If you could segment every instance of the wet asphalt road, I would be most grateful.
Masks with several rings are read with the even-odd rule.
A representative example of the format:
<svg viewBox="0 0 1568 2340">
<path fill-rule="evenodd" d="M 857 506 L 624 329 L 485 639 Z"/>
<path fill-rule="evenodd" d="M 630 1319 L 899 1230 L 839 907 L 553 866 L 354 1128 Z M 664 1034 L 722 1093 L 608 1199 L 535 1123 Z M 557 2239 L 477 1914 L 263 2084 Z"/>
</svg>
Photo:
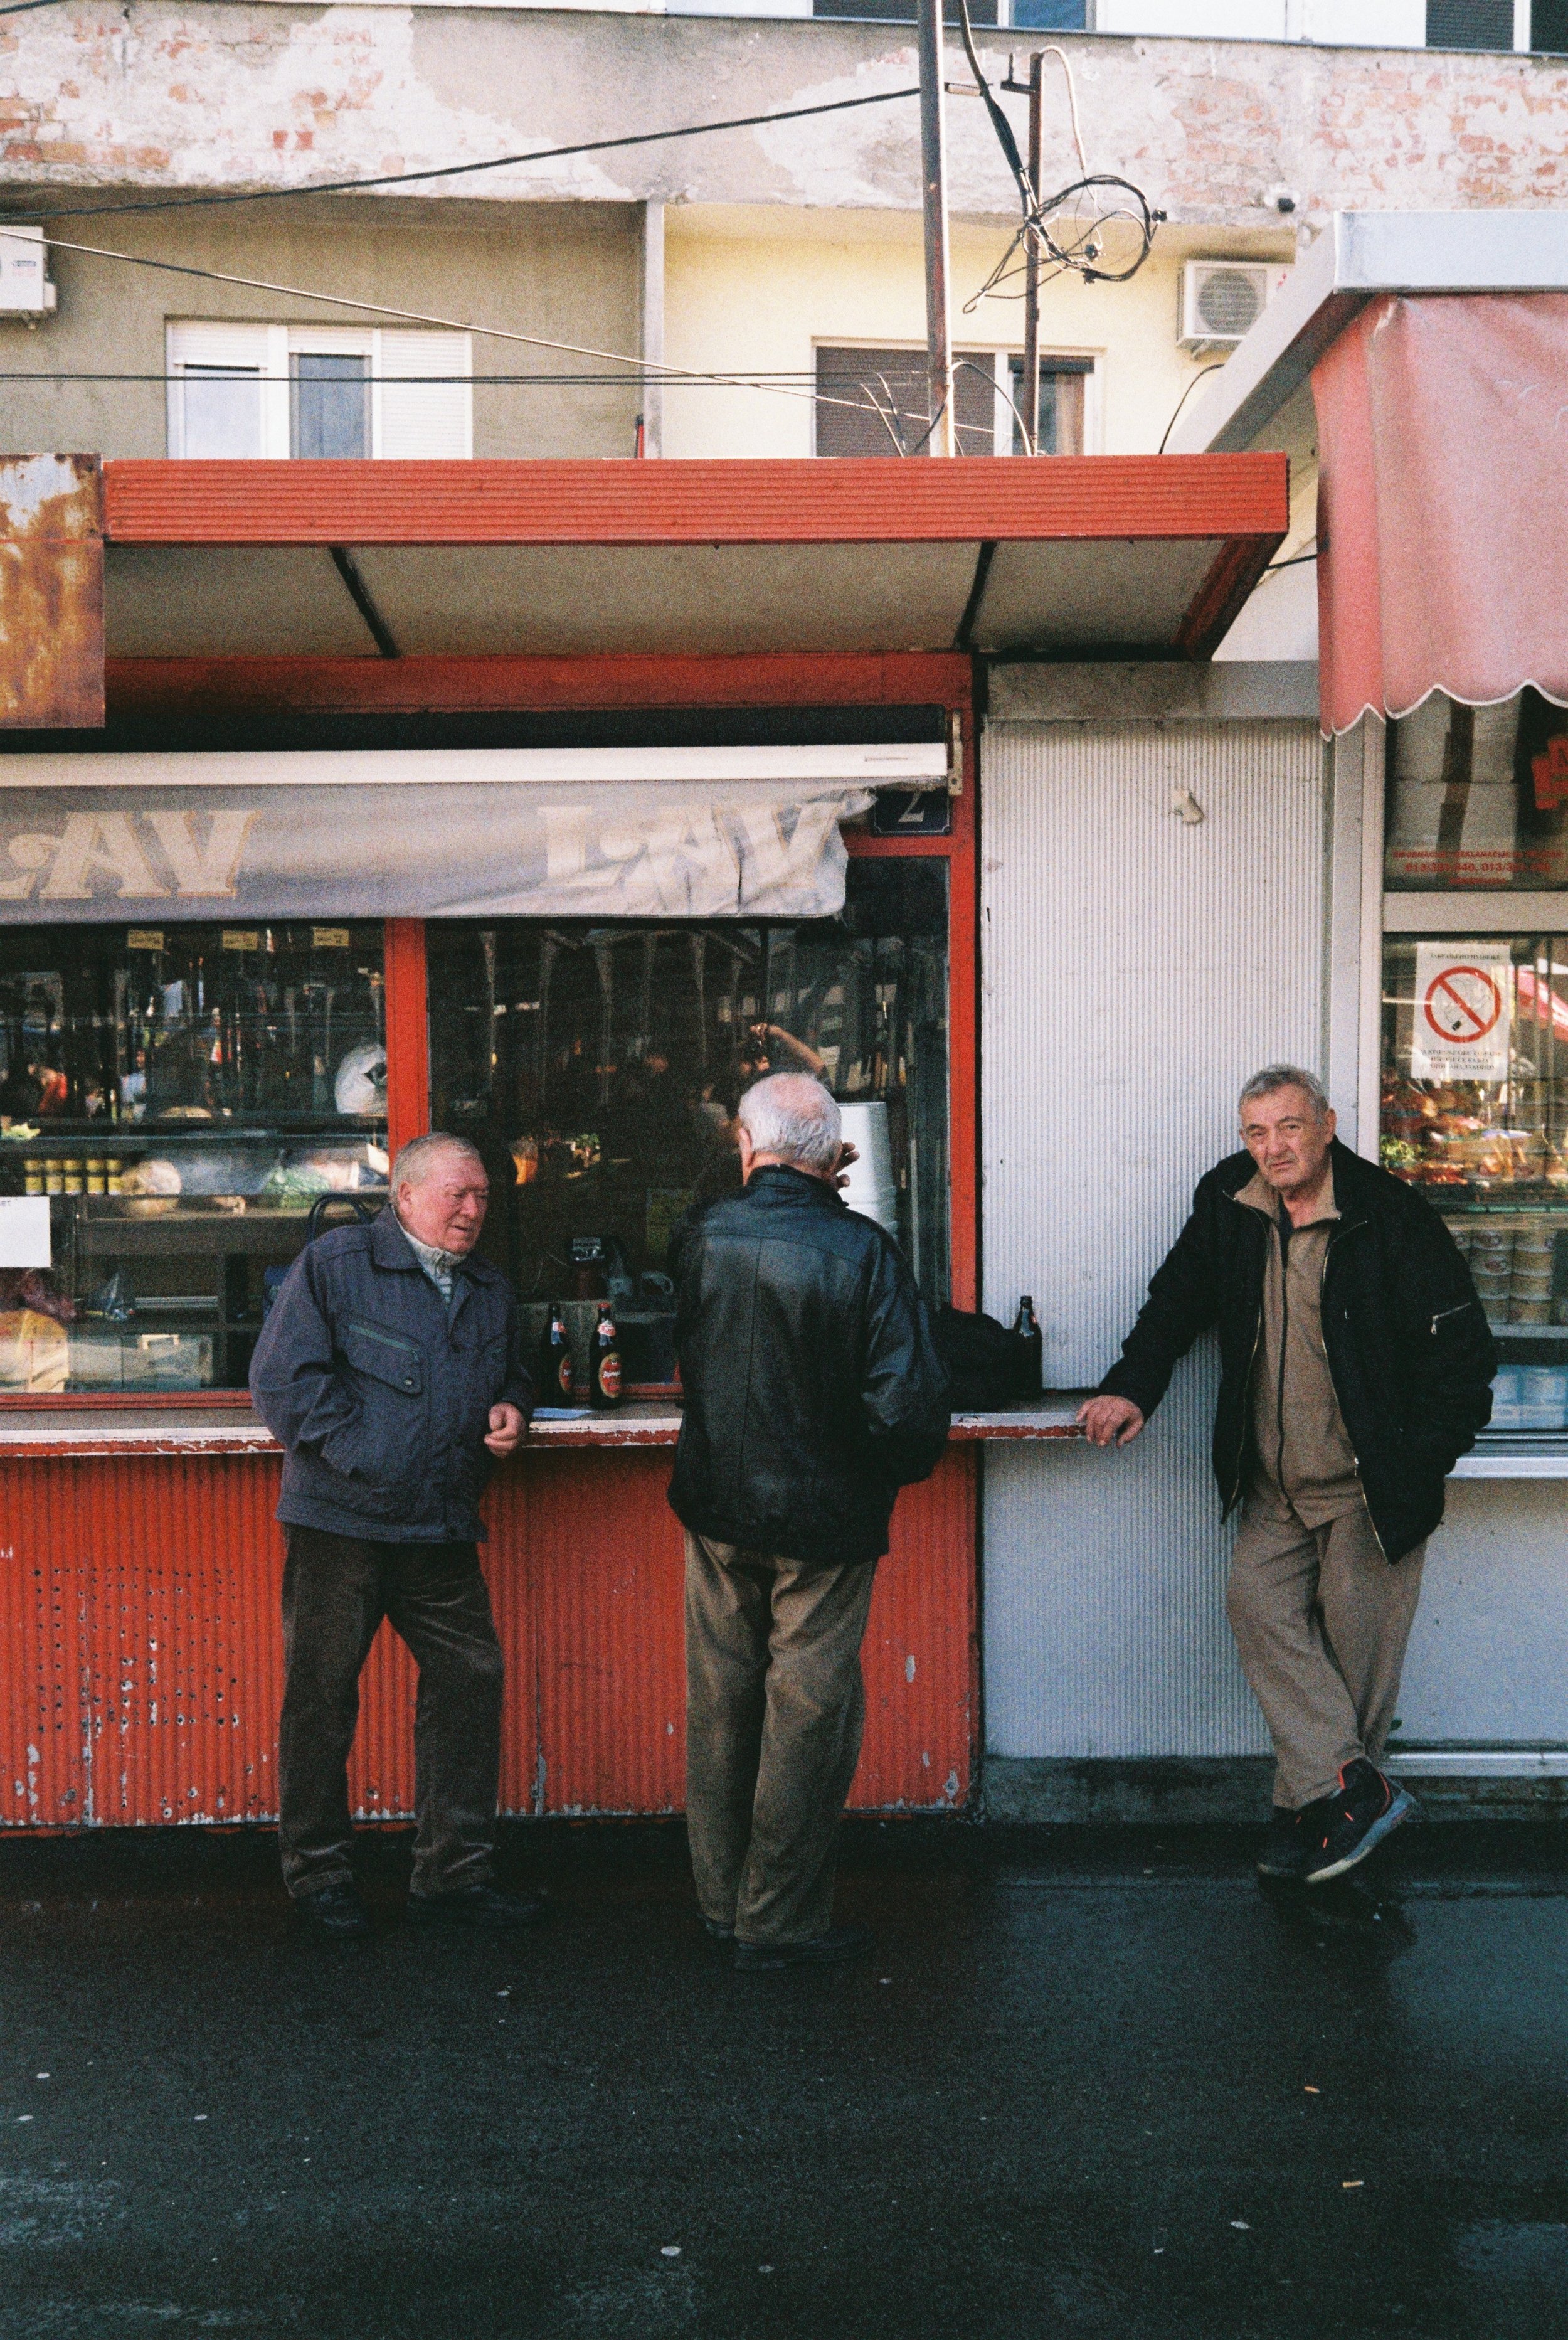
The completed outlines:
<svg viewBox="0 0 1568 2340">
<path fill-rule="evenodd" d="M 229 2332 L 275 2340 L 1554 2340 L 1568 2330 L 1568 1832 L 1501 1825 L 1405 1830 L 1369 1887 L 1267 1895 L 1252 1881 L 1241 1832 L 1037 1832 L 867 1824 L 850 1833 L 840 1908 L 877 1926 L 873 1962 L 831 1974 L 737 1978 L 711 1955 L 690 1914 L 678 1829 L 549 1829 L 509 1837 L 508 1866 L 551 1883 L 554 1922 L 519 1943 L 412 1934 L 394 1923 L 407 1854 L 397 1839 L 370 1844 L 365 1874 L 386 1929 L 372 1944 L 317 1948 L 297 1938 L 264 1836 L 0 1843 L 0 2340 Z"/>
</svg>

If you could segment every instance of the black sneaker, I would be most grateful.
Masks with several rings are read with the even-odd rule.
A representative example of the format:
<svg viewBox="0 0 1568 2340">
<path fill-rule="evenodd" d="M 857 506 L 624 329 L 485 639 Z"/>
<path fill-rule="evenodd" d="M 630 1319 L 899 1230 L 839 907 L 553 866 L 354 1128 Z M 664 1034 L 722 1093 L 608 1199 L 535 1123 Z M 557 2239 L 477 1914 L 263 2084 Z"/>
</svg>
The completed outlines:
<svg viewBox="0 0 1568 2340">
<path fill-rule="evenodd" d="M 295 1909 L 307 1929 L 324 1938 L 345 1939 L 368 1936 L 372 1930 L 370 1915 L 354 1884 L 339 1880 L 313 1891 L 301 1893 L 295 1899 Z"/>
<path fill-rule="evenodd" d="M 488 1883 L 459 1890 L 432 1895 L 409 1894 L 407 1908 L 408 1921 L 416 1925 L 439 1925 L 499 1931 L 518 1930 L 539 1921 L 547 1915 L 548 1906 L 543 1895 L 536 1891 L 508 1892 Z"/>
<path fill-rule="evenodd" d="M 1311 1819 L 1307 1831 L 1307 1853 L 1305 1879 L 1313 1886 L 1338 1878 L 1365 1859 L 1395 1828 L 1418 1813 L 1415 1800 L 1364 1758 L 1353 1761 L 1341 1771 L 1338 1791 L 1310 1808 Z"/>
<path fill-rule="evenodd" d="M 1306 1878 L 1312 1847 L 1306 1824 L 1307 1812 L 1315 1808 L 1295 1810 L 1275 1807 L 1263 1849 L 1256 1864 L 1257 1875 L 1266 1879 L 1300 1881 Z"/>
<path fill-rule="evenodd" d="M 873 1938 L 868 1928 L 844 1925 L 807 1941 L 780 1943 L 749 1943 L 736 1939 L 733 1958 L 737 1971 L 752 1972 L 778 1971 L 793 1967 L 839 1964 L 870 1953 Z"/>
</svg>

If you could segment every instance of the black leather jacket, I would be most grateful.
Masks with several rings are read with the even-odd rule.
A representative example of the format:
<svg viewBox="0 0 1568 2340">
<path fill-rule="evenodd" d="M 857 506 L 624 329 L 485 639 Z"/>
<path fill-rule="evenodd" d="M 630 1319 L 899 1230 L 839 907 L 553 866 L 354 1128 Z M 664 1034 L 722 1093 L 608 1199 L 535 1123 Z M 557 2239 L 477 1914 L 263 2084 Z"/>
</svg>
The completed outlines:
<svg viewBox="0 0 1568 2340">
<path fill-rule="evenodd" d="M 826 1564 L 875 1560 L 884 1553 L 896 1490 L 930 1475 L 950 1429 L 949 1387 L 922 1300 L 898 1246 L 875 1222 L 849 1210 L 828 1184 L 786 1166 L 754 1170 L 744 1195 L 709 1205 L 684 1233 L 676 1263 L 680 1283 L 676 1337 L 686 1405 L 669 1501 L 692 1532 L 759 1552 Z"/>
<path fill-rule="evenodd" d="M 1354 1450 L 1372 1523 L 1388 1560 L 1395 1562 L 1429 1535 L 1443 1520 L 1445 1476 L 1489 1422 L 1498 1353 L 1466 1264 L 1439 1216 L 1416 1191 L 1336 1142 L 1331 1148 L 1336 1204 L 1341 1215 L 1327 1244 L 1320 1320 L 1330 1376 Z M 1256 1172 L 1250 1155 L 1239 1152 L 1217 1166 L 1198 1185 L 1189 1220 L 1150 1284 L 1148 1298 L 1101 1392 L 1131 1399 L 1148 1417 L 1164 1394 L 1176 1363 L 1210 1326 L 1218 1329 L 1223 1369 L 1213 1439 L 1214 1469 L 1227 1513 L 1242 1493 L 1248 1426 L 1247 1387 L 1261 1325 L 1268 1226 L 1262 1214 L 1234 1199 Z"/>
</svg>

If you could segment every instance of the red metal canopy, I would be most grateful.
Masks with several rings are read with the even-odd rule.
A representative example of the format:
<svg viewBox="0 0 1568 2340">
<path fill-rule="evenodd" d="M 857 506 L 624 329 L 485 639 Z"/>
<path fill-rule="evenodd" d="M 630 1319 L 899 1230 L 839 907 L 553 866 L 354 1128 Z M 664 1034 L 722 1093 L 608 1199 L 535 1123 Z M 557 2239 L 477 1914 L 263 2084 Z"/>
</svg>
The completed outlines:
<svg viewBox="0 0 1568 2340">
<path fill-rule="evenodd" d="M 337 462 L 113 461 L 104 466 L 109 651 L 120 657 L 388 654 L 977 650 L 1209 655 L 1286 531 L 1288 470 L 1282 455 L 1248 455 L 933 461 L 856 461 Z"/>
</svg>

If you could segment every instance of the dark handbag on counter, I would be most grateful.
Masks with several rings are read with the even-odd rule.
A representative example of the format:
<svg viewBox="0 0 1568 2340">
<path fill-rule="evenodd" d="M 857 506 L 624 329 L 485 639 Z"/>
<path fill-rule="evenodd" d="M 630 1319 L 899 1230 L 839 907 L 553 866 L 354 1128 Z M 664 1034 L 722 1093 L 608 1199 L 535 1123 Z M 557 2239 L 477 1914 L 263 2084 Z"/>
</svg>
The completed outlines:
<svg viewBox="0 0 1568 2340">
<path fill-rule="evenodd" d="M 946 1304 L 934 1313 L 932 1328 L 935 1345 L 951 1379 L 952 1410 L 962 1413 L 997 1411 L 1022 1402 L 1037 1393 L 1033 1385 L 1035 1368 L 1032 1344 L 985 1314 L 962 1312 Z"/>
</svg>

